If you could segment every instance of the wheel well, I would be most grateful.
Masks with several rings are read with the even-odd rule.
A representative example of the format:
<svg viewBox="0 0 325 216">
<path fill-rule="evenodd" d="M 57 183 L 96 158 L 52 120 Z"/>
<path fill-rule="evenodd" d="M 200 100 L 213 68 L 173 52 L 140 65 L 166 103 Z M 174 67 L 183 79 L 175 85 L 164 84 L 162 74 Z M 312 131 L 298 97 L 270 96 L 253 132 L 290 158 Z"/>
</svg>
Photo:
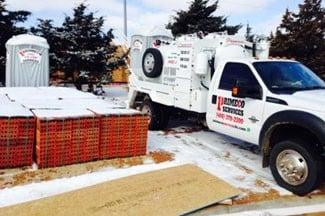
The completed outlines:
<svg viewBox="0 0 325 216">
<path fill-rule="evenodd" d="M 135 101 L 142 101 L 146 98 L 149 98 L 150 100 L 150 96 L 148 94 L 144 93 L 138 92 L 137 97 L 136 95 Z"/>
<path fill-rule="evenodd" d="M 136 108 L 141 106 L 144 100 L 147 99 L 151 100 L 150 96 L 148 94 L 140 92 L 137 92 L 133 103 L 132 104 L 131 108 L 136 109 Z"/>
<path fill-rule="evenodd" d="M 263 165 L 264 167 L 269 166 L 269 159 L 270 153 L 272 149 L 276 144 L 280 142 L 288 139 L 297 138 L 305 140 L 315 147 L 316 151 L 319 151 L 320 154 L 324 153 L 324 150 L 320 143 L 320 141 L 314 133 L 303 127 L 295 124 L 282 124 L 274 127 L 265 135 L 267 136 L 262 145 L 263 157 Z"/>
</svg>

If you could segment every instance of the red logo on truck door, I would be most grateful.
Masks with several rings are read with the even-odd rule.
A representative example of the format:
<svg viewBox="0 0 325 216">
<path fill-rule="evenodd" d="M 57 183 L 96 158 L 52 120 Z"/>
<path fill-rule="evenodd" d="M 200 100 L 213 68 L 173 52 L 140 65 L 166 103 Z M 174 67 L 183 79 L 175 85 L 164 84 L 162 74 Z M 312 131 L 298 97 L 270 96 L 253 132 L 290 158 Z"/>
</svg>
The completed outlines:
<svg viewBox="0 0 325 216">
<path fill-rule="evenodd" d="M 226 113 L 233 114 L 239 116 L 244 116 L 244 110 L 243 110 L 245 107 L 245 101 L 243 100 L 236 99 L 224 97 L 219 96 L 218 98 L 217 105 L 217 110 Z"/>
<path fill-rule="evenodd" d="M 222 111 L 222 107 L 224 103 L 224 97 L 218 97 L 217 105 L 217 109 L 218 111 Z"/>
<path fill-rule="evenodd" d="M 230 126 L 232 125 L 229 123 L 235 123 L 236 125 L 240 125 L 244 124 L 244 120 L 243 118 L 244 114 L 245 102 L 244 100 L 230 98 L 219 96 L 217 100 L 217 111 L 216 116 L 219 121 L 217 121 Z M 232 126 L 235 127 L 235 125 Z"/>
</svg>

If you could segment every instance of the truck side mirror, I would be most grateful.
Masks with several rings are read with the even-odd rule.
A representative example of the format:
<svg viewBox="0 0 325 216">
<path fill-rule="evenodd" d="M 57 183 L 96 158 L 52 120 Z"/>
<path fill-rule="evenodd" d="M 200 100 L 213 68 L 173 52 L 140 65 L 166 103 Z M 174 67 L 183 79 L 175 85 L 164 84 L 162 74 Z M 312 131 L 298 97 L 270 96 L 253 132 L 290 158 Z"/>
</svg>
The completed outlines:
<svg viewBox="0 0 325 216">
<path fill-rule="evenodd" d="M 237 98 L 241 98 L 241 99 L 245 98 L 262 99 L 262 92 L 259 86 L 250 86 L 238 84 L 232 88 L 232 97 Z"/>
</svg>

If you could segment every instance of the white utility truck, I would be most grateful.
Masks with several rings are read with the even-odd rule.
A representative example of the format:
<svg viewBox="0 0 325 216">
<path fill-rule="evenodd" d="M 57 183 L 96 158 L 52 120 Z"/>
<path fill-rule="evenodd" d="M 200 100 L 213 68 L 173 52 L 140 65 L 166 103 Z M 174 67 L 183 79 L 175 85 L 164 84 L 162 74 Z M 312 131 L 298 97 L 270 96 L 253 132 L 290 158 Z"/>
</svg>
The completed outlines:
<svg viewBox="0 0 325 216">
<path fill-rule="evenodd" d="M 181 112 L 185 114 L 198 116 L 204 119 L 209 129 L 260 146 L 263 157 L 263 167 L 270 166 L 273 176 L 279 185 L 299 195 L 305 195 L 318 187 L 322 180 L 324 172 L 325 134 L 325 83 L 309 69 L 300 63 L 292 60 L 269 59 L 269 45 L 267 41 L 261 40 L 254 44 L 247 42 L 244 38 L 222 34 L 211 34 L 204 37 L 197 35 L 187 35 L 175 40 L 164 36 L 146 36 L 136 35 L 132 37 L 131 58 L 132 73 L 130 79 L 129 106 L 133 108 L 139 107 L 151 116 L 149 126 L 151 130 L 160 130 L 167 126 L 169 115 Z"/>
</svg>

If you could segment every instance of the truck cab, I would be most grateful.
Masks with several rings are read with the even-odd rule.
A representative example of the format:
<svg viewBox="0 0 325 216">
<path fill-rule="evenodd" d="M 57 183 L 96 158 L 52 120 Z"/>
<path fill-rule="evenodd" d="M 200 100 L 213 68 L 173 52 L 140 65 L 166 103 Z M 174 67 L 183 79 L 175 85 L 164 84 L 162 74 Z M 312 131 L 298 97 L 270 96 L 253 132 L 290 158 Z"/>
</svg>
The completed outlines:
<svg viewBox="0 0 325 216">
<path fill-rule="evenodd" d="M 204 118 L 210 130 L 220 133 L 260 146 L 264 167 L 270 166 L 273 176 L 279 185 L 299 195 L 307 194 L 317 187 L 321 183 L 324 170 L 325 136 L 325 110 L 322 106 L 325 101 L 325 83 L 304 65 L 296 61 L 291 60 L 269 59 L 267 47 L 263 43 L 259 45 L 254 45 L 237 38 L 226 36 L 213 36 L 212 38 L 200 39 L 187 38 L 176 41 L 170 41 L 164 46 L 154 48 L 149 47 L 141 51 L 142 59 L 136 53 L 133 58 L 140 67 L 135 65 L 130 84 L 129 105 L 134 108 L 138 105 L 141 110 L 149 114 L 151 118 L 148 126 L 152 129 L 163 129 L 168 122 L 169 114 L 181 109 L 185 112 L 194 113 Z"/>
</svg>

